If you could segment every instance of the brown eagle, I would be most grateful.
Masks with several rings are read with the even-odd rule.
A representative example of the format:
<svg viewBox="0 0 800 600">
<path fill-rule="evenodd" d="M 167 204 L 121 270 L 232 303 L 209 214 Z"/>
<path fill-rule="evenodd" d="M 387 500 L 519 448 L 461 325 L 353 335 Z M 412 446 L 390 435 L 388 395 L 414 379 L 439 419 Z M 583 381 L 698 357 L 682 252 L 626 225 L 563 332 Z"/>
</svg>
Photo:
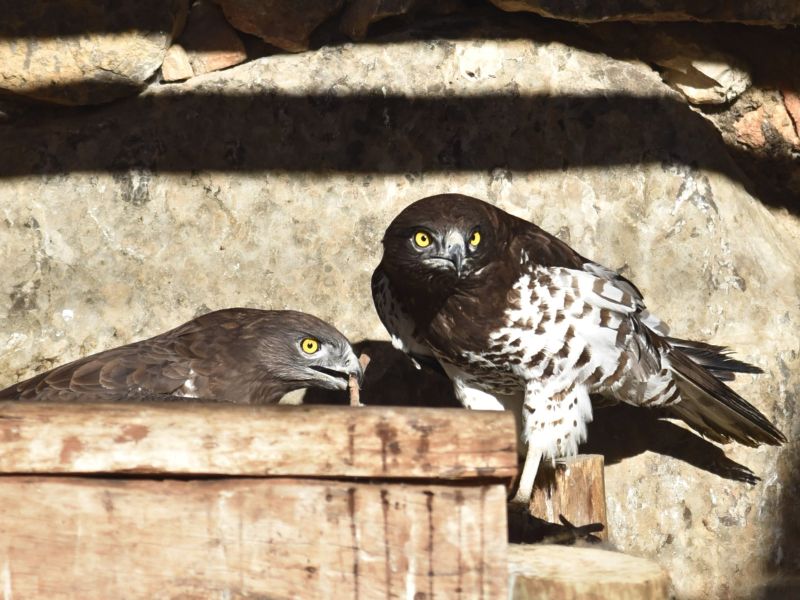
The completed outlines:
<svg viewBox="0 0 800 600">
<path fill-rule="evenodd" d="M 373 299 L 379 315 L 397 347 L 417 358 L 437 361 L 452 381 L 456 395 L 466 408 L 518 411 L 523 448 L 528 450 L 515 501 L 527 506 L 540 459 L 575 454 L 592 418 L 591 393 L 638 406 L 663 407 L 712 440 L 723 443 L 734 440 L 749 446 L 785 443 L 785 436 L 760 412 L 724 383 L 738 372 L 757 373 L 760 369 L 729 357 L 725 347 L 668 337 L 666 326 L 646 310 L 642 295 L 633 283 L 612 270 L 590 260 L 535 225 L 477 199 L 456 194 L 427 197 L 408 206 L 390 224 L 383 239 L 384 255 L 372 278 Z"/>
<path fill-rule="evenodd" d="M 134 401 L 188 398 L 255 404 L 277 403 L 284 394 L 296 389 L 311 387 L 346 390 L 351 373 L 361 382 L 363 371 L 348 340 L 334 327 L 311 315 L 293 311 L 230 308 L 211 312 L 151 338 L 97 353 L 60 366 L 0 391 L 0 400 L 82 401 Z"/>
</svg>

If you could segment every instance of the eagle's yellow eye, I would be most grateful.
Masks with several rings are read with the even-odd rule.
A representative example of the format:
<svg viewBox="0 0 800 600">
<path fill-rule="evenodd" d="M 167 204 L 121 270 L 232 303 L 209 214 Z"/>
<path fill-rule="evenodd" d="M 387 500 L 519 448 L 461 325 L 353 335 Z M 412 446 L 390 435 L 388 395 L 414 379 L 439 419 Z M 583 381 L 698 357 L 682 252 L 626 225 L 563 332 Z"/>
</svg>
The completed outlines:
<svg viewBox="0 0 800 600">
<path fill-rule="evenodd" d="M 311 338 L 304 338 L 301 342 L 301 348 L 304 353 L 308 354 L 312 354 L 316 353 L 319 349 L 319 343 L 317 339 Z"/>
<path fill-rule="evenodd" d="M 475 230 L 472 234 L 469 240 L 469 244 L 474 247 L 478 246 L 481 240 L 481 236 L 479 231 Z"/>
<path fill-rule="evenodd" d="M 418 231 L 414 237 L 414 241 L 417 246 L 421 248 L 428 247 L 431 243 L 430 235 L 423 231 Z"/>
</svg>

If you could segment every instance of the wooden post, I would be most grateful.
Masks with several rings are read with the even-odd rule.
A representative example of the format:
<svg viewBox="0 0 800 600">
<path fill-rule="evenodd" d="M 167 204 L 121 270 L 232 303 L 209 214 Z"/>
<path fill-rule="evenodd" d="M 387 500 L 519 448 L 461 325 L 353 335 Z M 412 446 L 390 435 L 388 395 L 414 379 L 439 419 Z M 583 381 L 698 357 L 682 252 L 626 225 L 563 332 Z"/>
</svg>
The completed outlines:
<svg viewBox="0 0 800 600">
<path fill-rule="evenodd" d="M 521 545 L 511 544 L 508 551 L 510 588 L 512 600 L 603 600 L 611 598 L 618 600 L 665 600 L 670 597 L 670 579 L 662 568 L 652 561 L 598 548 L 592 548 L 541 544 L 537 545 Z"/>
<path fill-rule="evenodd" d="M 604 529 L 597 536 L 604 540 L 608 540 L 608 529 L 606 509 L 604 477 L 604 461 L 602 455 L 578 455 L 573 457 L 558 459 L 554 469 L 543 464 L 537 475 L 530 507 L 530 513 L 536 517 L 552 523 L 558 523 L 561 514 L 576 527 L 593 523 L 603 523 Z"/>
</svg>

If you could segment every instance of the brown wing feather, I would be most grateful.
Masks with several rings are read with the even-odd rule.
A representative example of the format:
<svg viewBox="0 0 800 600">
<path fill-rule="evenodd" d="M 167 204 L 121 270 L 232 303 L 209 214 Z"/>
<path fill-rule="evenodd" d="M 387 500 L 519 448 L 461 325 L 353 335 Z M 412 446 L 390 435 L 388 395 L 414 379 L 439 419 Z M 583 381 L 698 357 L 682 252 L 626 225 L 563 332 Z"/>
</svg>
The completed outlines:
<svg viewBox="0 0 800 600">
<path fill-rule="evenodd" d="M 239 403 L 274 403 L 291 390 L 313 386 L 338 388 L 345 384 L 327 374 L 360 373 L 357 359 L 348 340 L 331 325 L 311 315 L 294 311 L 276 311 L 242 308 L 229 308 L 206 314 L 155 337 L 102 352 L 66 364 L 0 391 L 0 400 L 75 401 L 107 401 L 172 400 L 184 397 Z M 303 336 L 317 337 L 327 343 L 327 352 L 303 362 L 296 345 Z"/>
<path fill-rule="evenodd" d="M 564 242 L 535 225 L 511 215 L 506 215 L 513 218 L 514 223 L 513 227 L 516 231 L 512 238 L 510 256 L 517 257 L 522 249 L 526 250 L 531 260 L 537 264 L 547 267 L 560 267 L 574 269 L 582 269 L 584 264 L 590 262 L 574 250 Z"/>
<path fill-rule="evenodd" d="M 82 399 L 122 400 L 141 395 L 145 396 L 177 394 L 194 372 L 197 376 L 194 383 L 197 397 L 216 397 L 223 389 L 228 390 L 232 387 L 231 378 L 238 373 L 241 356 L 236 356 L 234 340 L 240 341 L 239 331 L 242 327 L 242 318 L 248 316 L 247 312 L 232 309 L 203 316 L 157 336 L 85 357 L 58 367 L 0 391 L 0 400 L 16 399 L 21 400 L 55 401 L 70 399 L 79 394 Z"/>
<path fill-rule="evenodd" d="M 63 399 L 71 394 L 78 394 L 111 400 L 126 398 L 137 388 L 158 394 L 172 394 L 184 384 L 191 368 L 190 361 L 185 357 L 165 351 L 171 340 L 148 340 L 102 352 L 64 365 L 12 386 L 0 392 L 0 399 L 13 399 L 46 401 Z"/>
</svg>

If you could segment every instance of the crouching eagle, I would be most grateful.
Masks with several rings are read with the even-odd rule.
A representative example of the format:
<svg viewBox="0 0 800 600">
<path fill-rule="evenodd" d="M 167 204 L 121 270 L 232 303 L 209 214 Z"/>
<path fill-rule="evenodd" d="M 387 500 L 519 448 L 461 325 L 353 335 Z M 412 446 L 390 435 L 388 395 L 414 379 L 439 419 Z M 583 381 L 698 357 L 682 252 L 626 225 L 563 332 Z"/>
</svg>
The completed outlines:
<svg viewBox="0 0 800 600">
<path fill-rule="evenodd" d="M 576 454 L 592 416 L 591 393 L 638 406 L 664 407 L 700 433 L 717 442 L 737 441 L 749 446 L 778 445 L 787 439 L 765 416 L 725 384 L 737 372 L 760 372 L 757 368 L 729 357 L 723 347 L 668 337 L 665 325 L 646 310 L 641 294 L 634 284 L 614 271 L 581 256 L 568 245 L 534 225 L 482 201 L 455 193 L 421 199 L 403 210 L 388 227 L 383 240 L 384 255 L 372 278 L 373 299 L 378 313 L 397 347 L 414 356 L 437 360 L 452 381 L 457 398 L 469 409 L 516 410 L 527 455 L 514 501 L 527 506 L 540 459 Z"/>
<path fill-rule="evenodd" d="M 94 354 L 60 366 L 0 391 L 0 400 L 74 401 L 131 401 L 190 398 L 254 404 L 277 403 L 284 394 L 293 390 L 310 387 L 343 390 L 347 388 L 349 376 L 354 375 L 361 382 L 363 370 L 348 340 L 336 329 L 318 318 L 301 312 L 231 308 L 208 313 L 154 337 Z"/>
</svg>

